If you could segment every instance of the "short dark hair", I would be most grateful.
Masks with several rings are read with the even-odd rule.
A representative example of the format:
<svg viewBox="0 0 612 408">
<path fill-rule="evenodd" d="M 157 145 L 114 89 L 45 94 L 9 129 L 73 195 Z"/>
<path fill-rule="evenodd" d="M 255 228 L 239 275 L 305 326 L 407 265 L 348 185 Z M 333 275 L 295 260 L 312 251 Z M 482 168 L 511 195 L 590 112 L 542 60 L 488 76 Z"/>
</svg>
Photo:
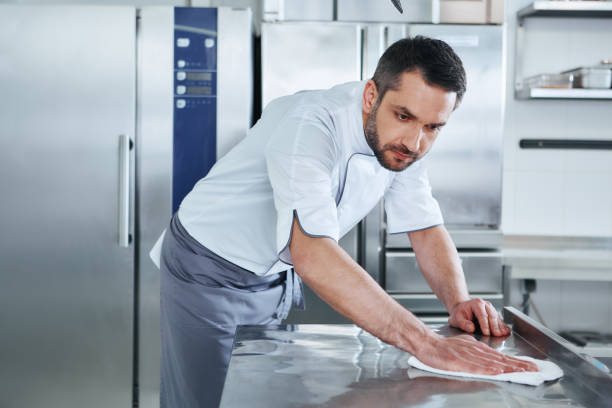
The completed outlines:
<svg viewBox="0 0 612 408">
<path fill-rule="evenodd" d="M 427 84 L 440 87 L 450 92 L 455 92 L 457 96 L 455 108 L 458 106 L 466 90 L 466 74 L 461 60 L 447 43 L 443 41 L 422 36 L 402 39 L 392 44 L 383 54 L 379 60 L 373 78 L 379 94 L 379 102 L 389 89 L 394 90 L 398 89 L 401 73 L 419 71 Z"/>
</svg>

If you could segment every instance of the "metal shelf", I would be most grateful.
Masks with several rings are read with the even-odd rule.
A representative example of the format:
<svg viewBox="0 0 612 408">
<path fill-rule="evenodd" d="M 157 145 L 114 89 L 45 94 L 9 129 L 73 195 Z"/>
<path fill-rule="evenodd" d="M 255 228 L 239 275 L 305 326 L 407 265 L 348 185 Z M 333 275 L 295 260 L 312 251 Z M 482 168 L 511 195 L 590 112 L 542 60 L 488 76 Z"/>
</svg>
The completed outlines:
<svg viewBox="0 0 612 408">
<path fill-rule="evenodd" d="M 520 25 L 522 25 L 525 18 L 532 17 L 582 17 L 605 18 L 612 18 L 612 2 L 608 1 L 553 1 L 544 0 L 540 1 L 536 1 L 517 12 L 517 18 Z"/>
<path fill-rule="evenodd" d="M 601 100 L 612 99 L 612 89 L 579 89 L 575 88 L 569 89 L 541 88 L 523 88 L 514 92 L 517 99 L 582 99 Z"/>
</svg>

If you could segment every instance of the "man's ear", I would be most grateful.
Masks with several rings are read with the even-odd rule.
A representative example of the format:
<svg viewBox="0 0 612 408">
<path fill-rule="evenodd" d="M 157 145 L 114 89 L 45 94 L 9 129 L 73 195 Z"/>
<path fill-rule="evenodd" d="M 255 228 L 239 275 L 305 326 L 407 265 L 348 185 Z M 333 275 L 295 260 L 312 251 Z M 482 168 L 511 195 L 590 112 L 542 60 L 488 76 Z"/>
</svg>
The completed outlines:
<svg viewBox="0 0 612 408">
<path fill-rule="evenodd" d="M 363 94 L 362 106 L 363 112 L 369 115 L 374 107 L 378 97 L 378 91 L 376 85 L 374 81 L 370 79 L 366 84 Z"/>
</svg>

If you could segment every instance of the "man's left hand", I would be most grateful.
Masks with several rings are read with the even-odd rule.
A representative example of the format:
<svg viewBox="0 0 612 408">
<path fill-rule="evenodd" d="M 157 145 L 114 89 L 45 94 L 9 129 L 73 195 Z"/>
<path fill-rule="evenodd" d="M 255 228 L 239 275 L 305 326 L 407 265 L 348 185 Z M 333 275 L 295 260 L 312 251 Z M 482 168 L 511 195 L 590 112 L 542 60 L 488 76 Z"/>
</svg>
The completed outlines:
<svg viewBox="0 0 612 408">
<path fill-rule="evenodd" d="M 510 330 L 507 325 L 503 322 L 500 316 L 490 302 L 477 298 L 466 301 L 456 304 L 450 312 L 450 316 L 448 321 L 451 326 L 456 327 L 468 333 L 473 333 L 476 329 L 474 322 L 477 321 L 483 335 L 504 336 L 509 334 Z"/>
</svg>

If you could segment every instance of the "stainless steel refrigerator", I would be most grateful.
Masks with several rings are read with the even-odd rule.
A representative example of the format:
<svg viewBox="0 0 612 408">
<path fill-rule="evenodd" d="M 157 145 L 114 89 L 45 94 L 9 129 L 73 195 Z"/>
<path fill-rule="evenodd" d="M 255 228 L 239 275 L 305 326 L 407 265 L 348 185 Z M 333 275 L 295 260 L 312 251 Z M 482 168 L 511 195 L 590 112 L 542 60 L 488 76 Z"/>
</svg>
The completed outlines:
<svg viewBox="0 0 612 408">
<path fill-rule="evenodd" d="M 323 89 L 343 82 L 369 79 L 374 72 L 378 59 L 389 45 L 399 39 L 420 34 L 444 40 L 449 43 L 462 59 L 467 73 L 468 89 L 460 107 L 452 116 L 429 155 L 428 168 L 434 195 L 440 203 L 447 227 L 459 249 L 471 293 L 492 301 L 498 307 L 503 301 L 500 221 L 501 209 L 503 101 L 504 72 L 502 68 L 503 48 L 503 27 L 492 25 L 409 24 L 403 23 L 331 21 L 275 21 L 262 24 L 262 102 L 264 106 L 275 97 L 305 89 Z M 384 212 L 380 203 L 361 224 L 340 242 L 392 296 L 411 310 L 423 314 L 443 316 L 444 308 L 421 277 L 407 234 L 386 234 Z M 307 288 L 307 312 L 292 312 L 289 322 L 346 322 Z M 342 8 L 345 3 L 338 3 L 338 20 L 343 15 Z"/>
<path fill-rule="evenodd" d="M 251 120 L 252 92 L 252 23 L 250 10 L 223 8 L 181 8 L 165 7 L 1 5 L 0 10 L 0 86 L 3 96 L 0 106 L 0 188 L 2 192 L 0 222 L 0 407 L 101 407 L 158 406 L 159 372 L 159 273 L 146 254 L 168 222 L 175 207 L 194 182 L 205 174 L 216 159 L 244 136 Z"/>
</svg>

